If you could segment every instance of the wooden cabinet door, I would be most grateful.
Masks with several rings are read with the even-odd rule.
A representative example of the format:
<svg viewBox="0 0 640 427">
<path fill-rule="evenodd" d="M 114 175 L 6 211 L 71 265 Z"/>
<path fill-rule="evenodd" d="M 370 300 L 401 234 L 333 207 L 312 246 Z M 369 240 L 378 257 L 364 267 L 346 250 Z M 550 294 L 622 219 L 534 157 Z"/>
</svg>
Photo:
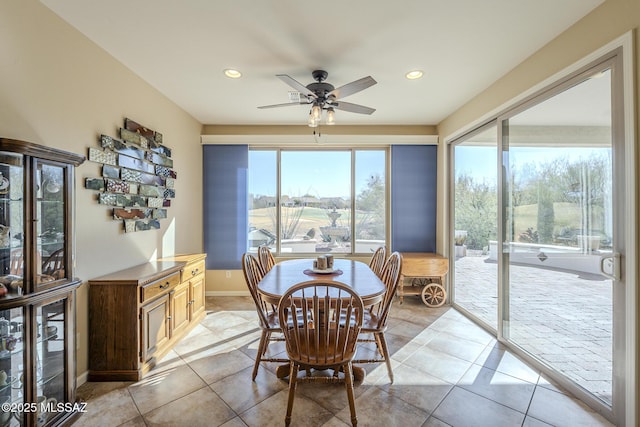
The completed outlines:
<svg viewBox="0 0 640 427">
<path fill-rule="evenodd" d="M 205 311 L 205 274 L 200 274 L 189 280 L 190 285 L 191 295 L 191 318 L 193 319 Z"/>
<path fill-rule="evenodd" d="M 147 361 L 159 350 L 169 342 L 170 334 L 170 296 L 167 294 L 152 302 L 141 307 L 142 318 L 141 325 L 142 331 L 141 335 L 142 339 L 142 362 Z"/>
<path fill-rule="evenodd" d="M 177 287 L 175 291 L 171 293 L 172 323 L 172 336 L 180 334 L 182 330 L 188 326 L 191 320 L 190 315 L 190 310 L 189 287 L 188 282 Z"/>
</svg>

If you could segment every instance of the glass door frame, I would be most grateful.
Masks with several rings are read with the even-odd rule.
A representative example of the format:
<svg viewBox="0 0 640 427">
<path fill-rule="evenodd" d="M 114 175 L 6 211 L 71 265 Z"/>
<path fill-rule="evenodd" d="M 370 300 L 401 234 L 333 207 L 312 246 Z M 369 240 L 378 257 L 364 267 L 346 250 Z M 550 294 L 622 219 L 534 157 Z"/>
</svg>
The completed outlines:
<svg viewBox="0 0 640 427">
<path fill-rule="evenodd" d="M 453 141 L 449 145 L 449 169 L 450 173 L 449 180 L 449 213 L 450 211 L 448 242 L 454 242 L 455 238 L 455 153 L 456 146 L 461 144 L 477 135 L 497 126 L 497 119 L 494 118 Z M 448 258 L 453 261 L 449 263 L 451 270 L 448 275 L 449 279 L 449 286 L 450 300 L 452 304 L 457 310 L 462 312 L 493 335 L 497 333 L 497 328 L 464 307 L 456 303 L 456 289 L 455 282 L 456 278 L 455 271 L 455 245 L 449 244 Z M 497 282 L 498 292 L 498 301 L 501 301 L 501 288 Z M 498 327 L 501 323 L 498 311 Z M 501 187 L 498 184 L 497 191 L 499 192 Z M 496 139 L 496 151 L 498 149 Z"/>
<path fill-rule="evenodd" d="M 621 93 L 616 93 L 615 87 L 620 73 L 620 57 L 615 51 L 596 63 L 591 64 L 572 74 L 546 90 L 498 117 L 498 180 L 501 184 L 501 188 L 498 192 L 498 257 L 499 270 L 498 339 L 511 347 L 523 357 L 532 358 L 509 339 L 506 323 L 510 320 L 509 297 L 510 287 L 509 283 L 510 251 L 505 245 L 509 235 L 507 228 L 509 224 L 506 199 L 510 193 L 509 170 L 509 119 L 550 98 L 584 81 L 594 74 L 606 69 L 611 69 L 612 77 L 612 116 L 616 117 L 620 107 L 614 108 L 621 100 Z M 619 303 L 624 301 L 625 276 L 613 281 L 613 346 L 613 403 L 611 409 L 602 401 L 536 359 L 531 361 L 538 369 L 595 409 L 610 420 L 618 420 L 618 408 L 624 407 L 625 403 L 616 397 L 624 394 L 626 378 L 624 374 L 625 342 L 619 338 L 625 335 L 625 307 Z M 626 188 L 625 177 L 624 156 L 625 146 L 621 143 L 619 122 L 612 118 L 613 181 L 615 214 L 614 219 L 613 253 L 620 253 L 624 259 L 627 253 L 625 245 L 624 219 L 627 201 L 618 195 Z"/>
<path fill-rule="evenodd" d="M 449 256 L 453 258 L 454 212 L 453 202 L 454 170 L 453 152 L 455 143 L 467 138 L 481 129 L 497 123 L 498 179 L 498 331 L 493 330 L 482 322 L 478 322 L 492 333 L 497 333 L 497 339 L 519 356 L 617 425 L 634 426 L 638 420 L 638 409 L 636 405 L 638 362 L 637 326 L 638 318 L 637 291 L 637 245 L 636 168 L 635 105 L 633 32 L 628 32 L 530 90 L 508 104 L 489 114 L 480 122 L 445 140 L 450 146 L 447 151 L 449 171 L 448 198 L 448 226 L 447 245 Z M 613 179 L 615 191 L 612 203 L 622 212 L 614 221 L 615 246 L 614 251 L 621 254 L 621 280 L 614 281 L 613 372 L 613 404 L 611 408 L 566 378 L 550 369 L 504 337 L 505 302 L 508 296 L 505 291 L 505 261 L 503 246 L 505 226 L 502 200 L 505 196 L 503 181 L 503 156 L 504 120 L 568 88 L 599 66 L 603 68 L 609 65 L 612 70 L 612 142 L 615 146 Z M 453 306 L 469 315 L 467 311 L 455 304 L 455 282 L 451 280 L 451 301 Z"/>
</svg>

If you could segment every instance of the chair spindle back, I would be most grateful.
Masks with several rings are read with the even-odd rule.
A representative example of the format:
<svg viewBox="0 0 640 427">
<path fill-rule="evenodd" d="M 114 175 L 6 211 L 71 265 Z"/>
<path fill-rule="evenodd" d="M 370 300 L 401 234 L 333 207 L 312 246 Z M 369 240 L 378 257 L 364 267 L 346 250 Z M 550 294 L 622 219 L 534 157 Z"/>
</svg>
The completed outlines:
<svg viewBox="0 0 640 427">
<path fill-rule="evenodd" d="M 375 274 L 379 277 L 381 277 L 382 270 L 384 266 L 386 259 L 386 253 L 387 251 L 385 246 L 379 246 L 373 254 L 369 262 L 369 266 Z"/>
</svg>

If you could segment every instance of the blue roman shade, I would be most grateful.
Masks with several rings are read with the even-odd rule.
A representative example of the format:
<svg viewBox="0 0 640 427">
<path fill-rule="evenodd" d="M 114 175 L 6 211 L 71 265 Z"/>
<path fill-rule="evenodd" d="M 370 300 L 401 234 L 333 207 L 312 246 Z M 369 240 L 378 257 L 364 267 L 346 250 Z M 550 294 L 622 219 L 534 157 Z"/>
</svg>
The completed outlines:
<svg viewBox="0 0 640 427">
<path fill-rule="evenodd" d="M 206 263 L 206 268 L 211 270 L 242 269 L 241 258 L 246 251 L 248 222 L 247 180 L 248 160 L 248 145 L 203 145 L 203 171 L 204 249 L 207 254 Z"/>
<path fill-rule="evenodd" d="M 394 145 L 391 149 L 391 228 L 392 238 L 391 247 L 392 251 L 411 252 L 435 252 L 436 246 L 436 217 L 437 145 Z"/>
</svg>

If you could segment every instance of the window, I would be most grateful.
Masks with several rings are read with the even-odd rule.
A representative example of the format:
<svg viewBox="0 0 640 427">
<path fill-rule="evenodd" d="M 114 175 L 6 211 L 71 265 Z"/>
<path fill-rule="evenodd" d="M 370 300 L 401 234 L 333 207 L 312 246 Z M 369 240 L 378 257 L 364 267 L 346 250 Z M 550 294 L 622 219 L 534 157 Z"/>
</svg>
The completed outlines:
<svg viewBox="0 0 640 427">
<path fill-rule="evenodd" d="M 329 150 L 259 150 L 249 150 L 248 195 L 248 215 L 249 219 L 248 248 L 255 251 L 259 245 L 266 244 L 279 253 L 286 254 L 326 252 L 353 254 L 358 253 L 371 253 L 376 247 L 385 244 L 387 227 L 386 214 L 387 187 L 386 180 L 386 150 L 377 149 Z"/>
</svg>

